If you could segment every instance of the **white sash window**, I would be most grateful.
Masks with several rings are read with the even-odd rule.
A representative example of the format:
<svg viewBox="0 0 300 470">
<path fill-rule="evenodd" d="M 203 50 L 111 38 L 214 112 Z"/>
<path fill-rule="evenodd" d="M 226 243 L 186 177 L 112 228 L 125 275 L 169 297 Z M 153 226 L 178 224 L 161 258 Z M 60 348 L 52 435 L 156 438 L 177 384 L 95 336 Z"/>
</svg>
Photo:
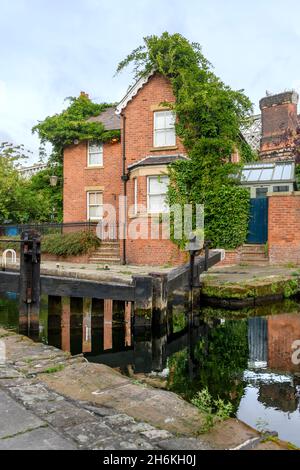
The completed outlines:
<svg viewBox="0 0 300 470">
<path fill-rule="evenodd" d="M 101 220 L 103 217 L 103 195 L 101 192 L 97 191 L 92 191 L 94 192 L 88 192 L 87 195 L 87 216 L 88 220 L 94 221 Z"/>
<path fill-rule="evenodd" d="M 175 119 L 175 115 L 173 111 L 158 111 L 154 113 L 154 147 L 168 147 L 175 146 L 176 144 Z"/>
<path fill-rule="evenodd" d="M 88 144 L 88 166 L 91 167 L 100 166 L 98 167 L 103 166 L 103 144 L 89 141 Z"/>
<path fill-rule="evenodd" d="M 148 189 L 147 200 L 148 198 L 148 213 L 163 213 L 168 212 L 169 208 L 166 202 L 167 190 L 168 190 L 169 178 L 166 176 L 149 176 L 148 179 L 147 189 Z"/>
</svg>

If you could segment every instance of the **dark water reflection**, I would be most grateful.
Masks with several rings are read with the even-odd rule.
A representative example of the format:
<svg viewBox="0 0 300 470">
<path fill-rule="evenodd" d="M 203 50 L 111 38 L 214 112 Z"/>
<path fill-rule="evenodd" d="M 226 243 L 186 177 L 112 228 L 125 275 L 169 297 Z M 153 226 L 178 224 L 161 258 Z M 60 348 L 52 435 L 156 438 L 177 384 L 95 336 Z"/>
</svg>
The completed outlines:
<svg viewBox="0 0 300 470">
<path fill-rule="evenodd" d="M 42 309 L 40 321 L 40 340 L 76 355 L 83 352 L 90 361 L 103 363 L 118 368 L 124 372 L 153 373 L 167 381 L 167 387 L 189 401 L 199 391 L 206 387 L 214 398 L 221 398 L 232 403 L 237 417 L 257 429 L 277 431 L 281 438 L 300 446 L 300 305 L 293 301 L 273 305 L 250 311 L 229 312 L 208 307 L 192 315 L 185 315 L 183 309 L 176 306 L 174 320 L 160 329 L 134 329 L 131 320 L 131 304 L 92 299 L 50 297 L 42 299 Z M 0 299 L 0 326 L 16 328 L 18 317 L 16 295 L 8 294 Z M 292 362 L 293 348 L 297 341 L 299 352 Z"/>
</svg>

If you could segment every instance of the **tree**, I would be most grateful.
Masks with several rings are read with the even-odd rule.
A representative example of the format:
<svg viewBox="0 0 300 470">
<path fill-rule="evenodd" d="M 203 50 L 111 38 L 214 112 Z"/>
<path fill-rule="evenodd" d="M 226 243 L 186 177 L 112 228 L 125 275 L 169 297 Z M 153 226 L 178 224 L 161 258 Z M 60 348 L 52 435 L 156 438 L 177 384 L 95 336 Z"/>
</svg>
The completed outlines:
<svg viewBox="0 0 300 470">
<path fill-rule="evenodd" d="M 241 166 L 230 164 L 232 154 L 237 150 L 245 162 L 254 159 L 254 154 L 241 136 L 240 129 L 249 125 L 249 117 L 252 110 L 251 102 L 242 91 L 235 91 L 228 87 L 213 73 L 211 64 L 203 55 L 199 44 L 190 42 L 179 34 L 170 35 L 167 31 L 160 36 L 151 36 L 144 38 L 144 44 L 136 49 L 119 64 L 117 72 L 121 71 L 131 63 L 134 67 L 134 77 L 137 79 L 150 73 L 154 70 L 170 80 L 176 100 L 176 103 L 162 103 L 175 110 L 177 118 L 176 129 L 177 135 L 181 138 L 189 156 L 188 160 L 175 162 L 170 168 L 169 204 L 205 204 L 205 231 L 216 247 L 233 248 L 244 243 L 247 233 L 249 206 L 249 193 L 237 185 Z M 233 203 L 224 208 L 224 203 L 229 197 Z M 229 209 L 234 211 L 234 218 L 228 213 Z M 179 244 L 183 241 L 173 240 Z"/>
<path fill-rule="evenodd" d="M 32 129 L 34 133 L 37 133 L 41 141 L 40 156 L 44 156 L 44 147 L 46 143 L 52 144 L 52 152 L 49 161 L 49 167 L 44 171 L 32 177 L 30 184 L 30 192 L 34 193 L 40 197 L 42 210 L 37 216 L 37 220 L 42 221 L 49 221 L 49 220 L 61 222 L 63 218 L 63 152 L 65 147 L 72 144 L 76 141 L 80 142 L 87 140 L 106 142 L 120 139 L 120 130 L 113 130 L 107 131 L 101 122 L 89 122 L 88 118 L 98 115 L 112 105 L 107 103 L 97 104 L 92 102 L 86 94 L 81 94 L 78 98 L 70 97 L 66 99 L 69 103 L 69 106 L 59 114 L 46 117 L 44 121 L 40 122 Z M 59 177 L 57 186 L 53 188 L 49 184 L 49 179 L 51 175 L 55 175 Z"/>
<path fill-rule="evenodd" d="M 9 142 L 0 142 L 0 157 L 4 157 L 5 158 L 16 166 L 18 166 L 21 160 L 26 160 L 32 153 L 30 150 L 26 149 L 24 145 L 23 144 L 15 145 Z"/>
<path fill-rule="evenodd" d="M 32 212 L 31 217 L 34 217 L 36 222 L 63 222 L 63 188 L 62 165 L 49 165 L 46 169 L 32 176 L 28 183 L 28 194 L 34 204 L 39 205 Z M 50 184 L 50 176 L 57 176 L 58 178 L 57 186 L 53 187 Z"/>
<path fill-rule="evenodd" d="M 21 161 L 27 158 L 28 152 L 23 145 L 19 145 L 15 146 L 6 142 L 0 143 L 0 223 L 8 222 L 15 223 L 43 222 L 54 221 L 61 221 L 62 217 L 62 188 L 61 168 L 58 166 L 50 167 L 43 171 L 35 175 L 29 180 L 22 178 L 18 170 Z M 59 176 L 58 188 L 52 188 L 50 185 L 50 177 L 53 173 Z"/>
<path fill-rule="evenodd" d="M 92 102 L 86 94 L 81 94 L 78 98 L 70 97 L 66 99 L 70 104 L 62 113 L 46 117 L 44 121 L 40 122 L 32 129 L 33 133 L 37 133 L 43 145 L 47 142 L 51 143 L 53 147 L 53 151 L 50 160 L 62 165 L 63 157 L 63 150 L 65 146 L 73 144 L 75 140 L 80 141 L 91 140 L 105 142 L 120 138 L 120 131 L 107 131 L 101 122 L 89 122 L 88 118 L 98 115 L 112 105 L 106 103 L 98 104 Z"/>
<path fill-rule="evenodd" d="M 14 220 L 16 216 L 16 213 L 21 206 L 22 202 L 22 182 L 19 174 L 16 168 L 17 164 L 23 156 L 23 146 L 14 146 L 6 142 L 0 143 L 0 223 L 10 220 Z"/>
</svg>

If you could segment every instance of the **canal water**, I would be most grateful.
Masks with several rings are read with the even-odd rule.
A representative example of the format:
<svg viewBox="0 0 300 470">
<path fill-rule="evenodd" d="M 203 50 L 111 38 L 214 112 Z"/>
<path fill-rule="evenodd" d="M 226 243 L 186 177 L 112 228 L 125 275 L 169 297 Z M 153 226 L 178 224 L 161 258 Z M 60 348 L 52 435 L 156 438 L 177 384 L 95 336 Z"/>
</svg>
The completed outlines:
<svg viewBox="0 0 300 470">
<path fill-rule="evenodd" d="M 105 304 L 100 300 L 74 299 L 69 299 L 69 308 L 64 308 L 64 300 L 58 297 L 43 298 L 40 322 L 40 339 L 44 342 L 75 354 L 84 353 L 88 360 L 105 364 L 117 368 L 124 374 L 149 374 L 166 387 L 189 401 L 200 391 L 207 388 L 213 398 L 219 398 L 232 403 L 235 416 L 260 431 L 277 431 L 280 438 L 300 447 L 300 302 L 292 300 L 252 309 L 229 311 L 205 306 L 199 311 L 187 315 L 180 306 L 174 306 L 173 317 L 164 328 L 146 329 L 133 329 L 127 307 L 121 302 L 113 302 L 113 316 L 107 317 Z M 18 300 L 16 294 L 8 293 L 0 298 L 0 326 L 17 330 L 18 316 Z"/>
</svg>

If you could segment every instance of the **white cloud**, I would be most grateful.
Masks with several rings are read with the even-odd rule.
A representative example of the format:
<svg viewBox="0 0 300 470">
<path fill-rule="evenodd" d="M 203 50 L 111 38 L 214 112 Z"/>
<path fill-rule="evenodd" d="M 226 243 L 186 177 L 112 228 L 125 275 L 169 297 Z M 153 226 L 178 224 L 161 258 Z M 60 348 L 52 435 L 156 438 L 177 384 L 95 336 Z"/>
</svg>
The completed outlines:
<svg viewBox="0 0 300 470">
<path fill-rule="evenodd" d="M 216 73 L 227 83 L 235 88 L 244 88 L 256 105 L 267 89 L 275 92 L 292 87 L 299 89 L 300 64 L 297 60 L 300 40 L 300 25 L 298 19 L 300 12 L 300 3 L 295 0 L 286 0 L 284 10 L 291 13 L 282 15 L 282 2 L 278 0 L 243 2 L 236 0 L 187 0 L 183 2 L 178 0 L 116 0 L 112 3 L 101 0 L 15 0 L 1 4 L 0 31 L 0 135 L 9 135 L 17 142 L 23 143 L 37 151 L 38 139 L 30 134 L 32 127 L 37 121 L 63 109 L 65 96 L 77 96 L 82 89 L 99 101 L 116 101 L 122 97 L 131 79 L 127 72 L 116 78 L 112 78 L 118 62 L 135 47 L 141 44 L 143 37 L 150 34 L 161 34 L 164 30 L 179 32 L 190 39 L 201 43 L 205 54 L 215 66 Z"/>
</svg>

